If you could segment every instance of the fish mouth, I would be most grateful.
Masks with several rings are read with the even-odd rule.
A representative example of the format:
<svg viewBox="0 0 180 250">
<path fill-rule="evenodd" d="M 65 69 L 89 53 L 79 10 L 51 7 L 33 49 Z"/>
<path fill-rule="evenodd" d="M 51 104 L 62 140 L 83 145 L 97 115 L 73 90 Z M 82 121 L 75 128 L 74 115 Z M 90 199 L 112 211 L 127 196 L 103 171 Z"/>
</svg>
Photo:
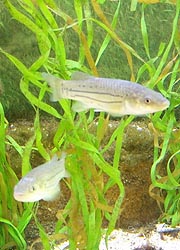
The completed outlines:
<svg viewBox="0 0 180 250">
<path fill-rule="evenodd" d="M 22 194 L 15 194 L 13 195 L 15 200 L 20 201 L 24 201 L 24 198 Z"/>
<path fill-rule="evenodd" d="M 156 105 L 155 103 L 155 105 L 149 113 L 153 113 L 157 112 L 162 111 L 168 108 L 170 104 L 169 100 L 166 99 L 162 101 Z"/>
<path fill-rule="evenodd" d="M 161 105 L 163 110 L 169 107 L 170 103 L 170 101 L 166 99 L 162 104 L 163 105 Z"/>
<path fill-rule="evenodd" d="M 37 200 L 33 197 L 34 198 L 28 197 L 27 197 L 22 193 L 17 193 L 13 195 L 15 200 L 19 201 L 20 202 L 34 202 L 39 200 L 38 198 Z"/>
</svg>

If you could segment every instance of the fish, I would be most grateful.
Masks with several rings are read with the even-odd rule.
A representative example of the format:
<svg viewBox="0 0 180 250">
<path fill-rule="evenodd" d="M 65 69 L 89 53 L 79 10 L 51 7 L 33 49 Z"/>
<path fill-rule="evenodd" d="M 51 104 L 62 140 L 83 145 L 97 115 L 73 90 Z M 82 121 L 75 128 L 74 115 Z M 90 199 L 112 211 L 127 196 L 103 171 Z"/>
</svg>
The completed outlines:
<svg viewBox="0 0 180 250">
<path fill-rule="evenodd" d="M 49 161 L 33 169 L 26 175 L 15 185 L 14 190 L 13 197 L 14 195 L 15 200 L 23 202 L 34 202 L 38 201 L 42 199 L 46 201 L 51 201 L 56 200 L 60 193 L 60 189 L 59 182 L 62 178 L 66 177 L 70 177 L 70 176 L 69 172 L 65 169 L 65 162 L 66 154 L 64 151 L 60 159 L 57 155 L 54 155 L 52 159 Z"/>
<path fill-rule="evenodd" d="M 125 80 L 117 79 L 95 77 L 79 71 L 73 73 L 70 80 L 65 80 L 44 72 L 42 74 L 43 79 L 47 82 L 51 89 L 52 90 L 51 101 L 58 101 L 61 99 L 70 99 L 75 101 L 72 105 L 72 110 L 76 112 L 80 112 L 92 109 L 99 112 L 103 111 L 108 113 L 113 116 L 132 115 L 143 115 L 160 111 L 164 110 L 169 107 L 170 102 L 160 93 L 146 87 L 140 84 Z"/>
</svg>

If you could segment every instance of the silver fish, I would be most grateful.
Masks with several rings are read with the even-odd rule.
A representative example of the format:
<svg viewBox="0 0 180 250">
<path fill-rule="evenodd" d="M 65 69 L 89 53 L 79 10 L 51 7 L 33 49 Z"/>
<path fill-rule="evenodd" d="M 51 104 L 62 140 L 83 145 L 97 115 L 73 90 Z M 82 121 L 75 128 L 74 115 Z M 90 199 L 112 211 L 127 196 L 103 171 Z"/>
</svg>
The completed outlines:
<svg viewBox="0 0 180 250">
<path fill-rule="evenodd" d="M 14 188 L 14 197 L 17 201 L 26 202 L 33 202 L 38 201 L 42 199 L 46 201 L 51 201 L 57 198 L 60 193 L 60 189 L 59 182 L 62 178 L 67 177 L 71 177 L 65 168 L 65 159 L 66 155 L 67 154 L 63 153 L 60 160 L 56 154 L 50 161 L 43 164 L 33 169 L 26 175 L 22 178 Z"/>
<path fill-rule="evenodd" d="M 76 72 L 72 74 L 71 80 L 64 80 L 56 77 L 50 74 L 42 73 L 42 77 L 47 81 L 52 90 L 52 101 L 57 101 L 62 98 L 67 99 L 71 99 L 76 101 L 72 106 L 73 111 L 80 112 L 92 108 L 96 111 L 104 111 L 109 113 L 114 116 L 129 115 L 141 115 L 145 114 L 152 113 L 166 109 L 170 105 L 169 101 L 158 92 L 157 92 L 139 84 L 124 80 L 116 79 L 94 77 L 81 72 Z"/>
</svg>

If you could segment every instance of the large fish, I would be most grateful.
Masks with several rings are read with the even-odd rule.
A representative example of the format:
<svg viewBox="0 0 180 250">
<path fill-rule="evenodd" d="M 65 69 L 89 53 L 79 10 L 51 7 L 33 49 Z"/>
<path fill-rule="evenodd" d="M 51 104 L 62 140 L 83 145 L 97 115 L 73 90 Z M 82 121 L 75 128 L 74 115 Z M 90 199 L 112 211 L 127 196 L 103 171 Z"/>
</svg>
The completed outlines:
<svg viewBox="0 0 180 250">
<path fill-rule="evenodd" d="M 67 154 L 63 153 L 60 160 L 56 154 L 50 161 L 43 164 L 33 169 L 26 175 L 22 178 L 14 188 L 14 198 L 19 201 L 24 202 L 33 202 L 38 201 L 42 199 L 46 201 L 50 201 L 56 199 L 60 193 L 60 189 L 59 182 L 62 178 L 67 177 L 71 177 L 65 168 L 65 159 L 66 155 Z"/>
<path fill-rule="evenodd" d="M 141 115 L 145 114 L 152 113 L 166 109 L 169 105 L 169 101 L 158 92 L 157 92 L 139 84 L 124 80 L 117 79 L 105 78 L 94 77 L 81 72 L 76 72 L 72 74 L 71 80 L 64 80 L 47 73 L 42 73 L 43 78 L 47 81 L 52 90 L 52 94 L 51 101 L 57 101 L 62 98 L 67 99 L 71 99 L 77 101 L 72 105 L 72 109 L 77 112 L 79 112 L 93 108 L 96 111 L 104 111 L 116 116 L 127 115 Z"/>
</svg>

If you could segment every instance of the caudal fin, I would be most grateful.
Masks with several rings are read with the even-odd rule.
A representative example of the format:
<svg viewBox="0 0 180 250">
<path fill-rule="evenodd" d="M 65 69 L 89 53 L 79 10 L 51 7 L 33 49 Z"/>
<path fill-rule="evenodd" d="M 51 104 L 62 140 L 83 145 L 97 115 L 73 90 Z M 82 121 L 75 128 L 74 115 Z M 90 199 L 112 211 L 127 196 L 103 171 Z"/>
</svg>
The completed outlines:
<svg viewBox="0 0 180 250">
<path fill-rule="evenodd" d="M 43 71 L 42 76 L 44 79 L 48 84 L 51 87 L 52 93 L 50 97 L 50 100 L 53 102 L 60 100 L 62 98 L 61 91 L 61 81 L 62 83 L 63 79 L 61 79 L 50 74 L 44 72 Z"/>
</svg>

